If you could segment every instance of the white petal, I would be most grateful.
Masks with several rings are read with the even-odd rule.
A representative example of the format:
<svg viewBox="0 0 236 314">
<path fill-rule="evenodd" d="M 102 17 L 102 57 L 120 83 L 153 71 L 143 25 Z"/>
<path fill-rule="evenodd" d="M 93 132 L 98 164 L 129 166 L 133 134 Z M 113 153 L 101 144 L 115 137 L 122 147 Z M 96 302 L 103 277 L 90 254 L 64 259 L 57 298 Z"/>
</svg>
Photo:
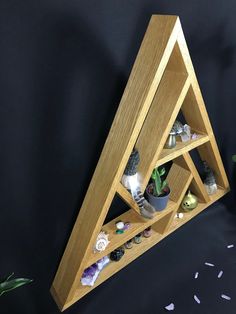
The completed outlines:
<svg viewBox="0 0 236 314">
<path fill-rule="evenodd" d="M 200 302 L 199 298 L 195 295 L 194 294 L 194 299 L 199 305 L 200 303 Z"/>
<path fill-rule="evenodd" d="M 223 274 L 223 271 L 220 271 L 218 274 L 218 278 L 221 278 Z"/>
<path fill-rule="evenodd" d="M 197 279 L 199 274 L 197 271 L 195 274 L 195 277 L 193 278 Z"/>
<path fill-rule="evenodd" d="M 215 265 L 211 263 L 205 262 L 205 265 L 209 266 L 214 267 Z"/>
<path fill-rule="evenodd" d="M 174 304 L 172 303 L 168 305 L 164 308 L 169 311 L 175 310 L 174 309 Z"/>
<path fill-rule="evenodd" d="M 227 300 L 231 300 L 231 297 L 230 297 L 226 295 L 222 294 L 221 296 L 222 298 Z"/>
<path fill-rule="evenodd" d="M 228 245 L 227 248 L 233 248 L 235 246 L 232 244 L 230 245 Z"/>
</svg>

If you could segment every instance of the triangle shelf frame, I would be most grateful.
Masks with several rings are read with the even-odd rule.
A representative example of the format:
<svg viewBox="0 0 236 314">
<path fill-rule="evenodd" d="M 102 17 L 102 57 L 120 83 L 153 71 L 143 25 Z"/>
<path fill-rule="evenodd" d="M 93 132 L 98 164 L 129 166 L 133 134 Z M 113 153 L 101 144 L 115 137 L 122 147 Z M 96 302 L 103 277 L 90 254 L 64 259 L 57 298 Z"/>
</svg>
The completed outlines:
<svg viewBox="0 0 236 314">
<path fill-rule="evenodd" d="M 178 16 L 162 15 L 152 15 L 122 97 L 115 117 L 94 173 L 59 266 L 51 288 L 51 292 L 61 312 L 66 309 L 164 238 L 202 211 L 229 191 L 229 184 L 198 83 L 184 36 L 180 21 Z M 142 177 L 142 187 L 144 191 L 154 167 L 163 164 L 168 161 L 173 160 L 172 166 L 168 174 L 168 181 L 171 188 L 171 193 L 167 208 L 163 212 L 157 213 L 153 219 L 147 221 L 137 213 L 138 209 L 131 196 L 120 182 L 124 170 L 134 146 L 139 150 L 140 156 L 139 172 Z M 97 260 L 106 255 L 149 226 L 153 228 L 153 235 L 126 252 L 122 259 L 118 262 L 112 262 L 102 270 L 93 287 L 86 287 L 81 285 L 80 280 L 83 271 Z M 187 143 L 177 143 L 176 148 L 167 150 L 163 147 L 180 108 L 189 125 L 201 136 Z M 202 160 L 206 160 L 215 173 L 218 187 L 218 192 L 210 197 L 206 192 L 204 186 L 190 155 L 190 150 L 197 148 Z M 185 215 L 181 221 L 175 219 L 175 215 L 189 186 L 200 199 L 199 204 L 195 210 Z M 130 206 L 130 210 L 105 225 L 104 221 L 116 192 Z M 104 252 L 98 253 L 93 253 L 93 247 L 100 230 L 106 230 L 109 234 L 110 243 Z M 115 223 L 119 219 L 132 222 L 132 228 L 121 235 L 114 235 Z"/>
</svg>

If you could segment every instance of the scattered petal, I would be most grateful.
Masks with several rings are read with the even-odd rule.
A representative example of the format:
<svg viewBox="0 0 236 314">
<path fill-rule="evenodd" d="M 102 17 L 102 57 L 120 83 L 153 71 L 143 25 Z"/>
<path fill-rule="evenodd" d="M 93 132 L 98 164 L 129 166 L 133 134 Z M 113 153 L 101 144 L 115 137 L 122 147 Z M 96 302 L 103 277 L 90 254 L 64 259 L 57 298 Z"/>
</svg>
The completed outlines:
<svg viewBox="0 0 236 314">
<path fill-rule="evenodd" d="M 199 305 L 201 303 L 199 299 L 196 295 L 194 295 L 194 299 Z"/>
<path fill-rule="evenodd" d="M 233 248 L 235 246 L 232 244 L 230 245 L 228 245 L 227 248 Z"/>
<path fill-rule="evenodd" d="M 195 277 L 193 278 L 197 279 L 199 274 L 197 271 L 195 274 Z"/>
<path fill-rule="evenodd" d="M 220 271 L 218 274 L 218 278 L 221 278 L 223 274 L 223 271 Z"/>
<path fill-rule="evenodd" d="M 227 300 L 231 300 L 231 297 L 230 297 L 226 295 L 222 294 L 221 296 L 222 298 Z"/>
<path fill-rule="evenodd" d="M 174 304 L 172 303 L 165 307 L 166 310 L 170 311 L 174 310 Z"/>
<path fill-rule="evenodd" d="M 215 265 L 211 263 L 206 262 L 205 265 L 212 267 L 216 266 Z"/>
</svg>

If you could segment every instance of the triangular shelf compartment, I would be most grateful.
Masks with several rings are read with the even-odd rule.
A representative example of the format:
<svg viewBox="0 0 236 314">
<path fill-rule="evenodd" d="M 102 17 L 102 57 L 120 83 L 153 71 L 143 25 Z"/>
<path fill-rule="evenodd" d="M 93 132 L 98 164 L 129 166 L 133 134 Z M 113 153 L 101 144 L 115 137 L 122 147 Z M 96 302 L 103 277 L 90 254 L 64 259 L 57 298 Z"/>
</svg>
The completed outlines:
<svg viewBox="0 0 236 314">
<path fill-rule="evenodd" d="M 225 194 L 229 189 L 229 185 L 209 119 L 192 64 L 178 16 L 153 15 L 148 26 L 111 128 L 81 208 L 60 264 L 51 289 L 52 294 L 60 310 L 64 310 L 150 248 L 180 226 L 174 217 L 179 207 L 181 200 L 191 182 L 197 191 L 203 193 L 204 203 L 189 216 L 184 223 Z M 167 207 L 163 212 L 147 222 L 135 210 L 135 205 L 121 185 L 120 181 L 129 157 L 134 146 L 138 148 L 141 158 L 139 169 L 143 179 L 142 185 L 143 191 L 147 184 L 153 168 L 157 165 L 173 159 L 179 160 L 180 163 L 174 161 L 169 176 L 183 174 L 184 180 L 178 193 L 172 195 L 174 200 L 170 200 Z M 102 271 L 93 288 L 81 286 L 80 279 L 85 268 L 95 260 L 91 254 L 96 238 L 102 227 L 112 229 L 114 221 L 102 226 L 116 192 L 130 205 L 131 209 L 123 215 L 138 228 L 119 238 L 112 237 L 107 252 L 125 242 L 128 237 L 132 237 L 137 230 L 143 230 L 146 225 L 152 225 L 154 232 L 153 237 L 125 253 L 124 257 L 118 263 L 112 262 Z M 165 142 L 181 106 L 186 119 L 200 132 L 201 136 L 196 140 L 186 144 L 179 143 L 173 151 L 167 152 L 164 148 Z M 209 165 L 214 171 L 216 175 L 217 183 L 220 187 L 218 193 L 213 197 L 206 196 L 187 152 L 197 147 L 202 158 L 207 157 Z"/>
</svg>

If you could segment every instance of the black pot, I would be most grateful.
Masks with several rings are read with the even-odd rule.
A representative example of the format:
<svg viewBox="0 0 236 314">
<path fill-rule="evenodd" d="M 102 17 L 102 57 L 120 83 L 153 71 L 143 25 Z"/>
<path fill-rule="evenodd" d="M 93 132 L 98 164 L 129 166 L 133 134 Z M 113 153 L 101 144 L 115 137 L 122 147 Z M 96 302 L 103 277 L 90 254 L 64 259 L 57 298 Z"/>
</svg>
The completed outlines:
<svg viewBox="0 0 236 314">
<path fill-rule="evenodd" d="M 169 197 L 170 191 L 170 189 L 169 188 L 167 193 L 162 196 L 155 196 L 149 192 L 150 188 L 150 185 L 149 185 L 146 190 L 146 192 L 148 199 L 149 203 L 154 207 L 156 211 L 161 211 L 165 209 L 167 205 Z"/>
</svg>

